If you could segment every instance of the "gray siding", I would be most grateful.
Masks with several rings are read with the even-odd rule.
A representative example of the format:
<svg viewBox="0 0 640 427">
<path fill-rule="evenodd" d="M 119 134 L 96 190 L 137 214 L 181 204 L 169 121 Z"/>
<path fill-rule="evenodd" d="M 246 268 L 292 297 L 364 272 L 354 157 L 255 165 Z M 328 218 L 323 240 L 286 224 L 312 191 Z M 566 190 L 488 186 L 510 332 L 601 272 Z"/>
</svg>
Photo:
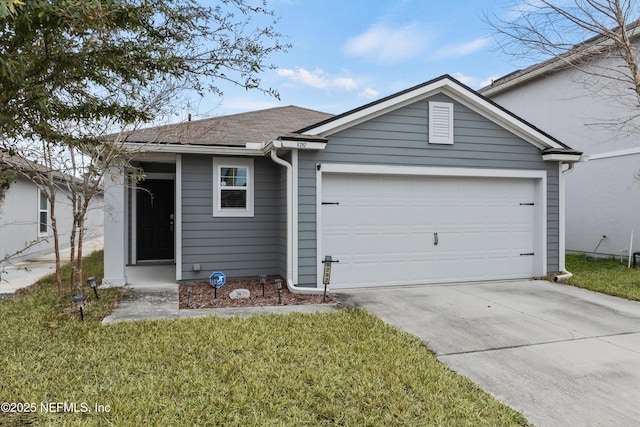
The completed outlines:
<svg viewBox="0 0 640 427">
<path fill-rule="evenodd" d="M 229 278 L 254 277 L 261 274 L 274 275 L 281 274 L 281 212 L 282 197 L 280 193 L 282 186 L 281 167 L 266 158 L 254 158 L 254 218 L 229 218 L 213 217 L 213 158 L 209 156 L 184 155 L 182 159 L 183 163 L 182 186 L 182 276 L 183 280 L 205 279 L 214 271 L 223 271 Z M 201 272 L 192 272 L 193 263 L 200 263 Z"/>
<path fill-rule="evenodd" d="M 316 286 L 316 163 L 387 164 L 414 166 L 464 167 L 474 168 L 547 170 L 547 227 L 547 268 L 550 273 L 558 270 L 559 215 L 558 166 L 556 162 L 544 162 L 538 149 L 464 106 L 443 95 L 437 95 L 347 129 L 331 136 L 325 150 L 319 151 L 301 151 L 299 159 L 299 285 Z M 454 103 L 454 145 L 428 145 L 428 100 Z"/>
</svg>

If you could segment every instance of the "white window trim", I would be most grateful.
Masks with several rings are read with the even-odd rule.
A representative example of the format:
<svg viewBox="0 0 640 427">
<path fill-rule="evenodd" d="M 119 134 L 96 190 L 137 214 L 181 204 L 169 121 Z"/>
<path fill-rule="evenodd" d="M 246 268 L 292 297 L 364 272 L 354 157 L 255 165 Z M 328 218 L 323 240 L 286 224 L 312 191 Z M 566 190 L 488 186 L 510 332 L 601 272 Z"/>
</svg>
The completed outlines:
<svg viewBox="0 0 640 427">
<path fill-rule="evenodd" d="M 254 217 L 254 159 L 224 158 L 213 158 L 213 217 Z M 247 204 L 246 208 L 221 208 L 220 192 L 222 188 L 220 184 L 220 172 L 221 168 L 247 168 L 247 184 L 246 188 L 247 194 Z"/>
<path fill-rule="evenodd" d="M 37 204 L 38 208 L 37 227 L 39 237 L 48 236 L 49 234 L 49 230 L 50 204 L 48 199 L 43 191 L 39 187 L 38 191 L 38 195 Z M 40 219 L 42 212 L 46 212 L 46 231 L 43 232 L 40 227 L 41 227 L 41 219 Z M 46 208 L 44 211 L 41 207 L 41 199 L 44 194 L 46 201 Z"/>
<path fill-rule="evenodd" d="M 454 112 L 453 103 L 438 102 L 430 101 L 429 104 L 429 128 L 428 143 L 433 144 L 453 144 L 454 142 L 453 124 L 454 118 Z M 447 123 L 438 123 L 434 121 L 436 116 L 435 111 L 436 109 L 440 110 L 444 109 L 448 111 L 448 119 Z M 436 128 L 441 130 L 446 126 L 446 137 L 436 133 Z"/>
</svg>

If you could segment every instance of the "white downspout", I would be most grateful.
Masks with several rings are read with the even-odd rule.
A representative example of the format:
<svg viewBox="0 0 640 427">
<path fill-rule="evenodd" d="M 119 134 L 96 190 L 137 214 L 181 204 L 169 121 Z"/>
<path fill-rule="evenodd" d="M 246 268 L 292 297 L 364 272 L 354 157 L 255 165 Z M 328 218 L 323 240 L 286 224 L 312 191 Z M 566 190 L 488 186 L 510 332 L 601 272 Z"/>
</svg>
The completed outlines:
<svg viewBox="0 0 640 427">
<path fill-rule="evenodd" d="M 575 163 L 571 162 L 573 163 L 569 163 L 567 170 L 561 171 L 562 177 L 562 184 L 560 188 L 561 194 L 560 198 L 563 205 L 560 214 L 560 222 L 562 229 L 562 233 L 564 236 L 565 230 L 565 210 L 564 206 L 565 202 L 565 190 L 564 192 L 565 185 L 564 178 L 569 174 L 574 171 Z M 560 274 L 554 275 L 554 281 L 556 282 L 568 279 L 574 275 L 572 273 L 566 270 L 565 261 L 565 247 L 564 243 L 561 248 L 561 252 L 560 265 Z M 561 238 L 564 242 L 565 237 L 561 236 Z"/>
<path fill-rule="evenodd" d="M 296 294 L 310 294 L 315 295 L 322 294 L 324 291 L 318 288 L 305 287 L 301 287 L 294 284 L 293 270 L 294 258 L 295 255 L 292 250 L 293 246 L 293 195 L 293 178 L 292 165 L 288 162 L 277 156 L 276 141 L 270 152 L 272 161 L 286 168 L 287 217 L 287 242 L 286 247 L 287 258 L 286 281 L 289 291 Z"/>
</svg>

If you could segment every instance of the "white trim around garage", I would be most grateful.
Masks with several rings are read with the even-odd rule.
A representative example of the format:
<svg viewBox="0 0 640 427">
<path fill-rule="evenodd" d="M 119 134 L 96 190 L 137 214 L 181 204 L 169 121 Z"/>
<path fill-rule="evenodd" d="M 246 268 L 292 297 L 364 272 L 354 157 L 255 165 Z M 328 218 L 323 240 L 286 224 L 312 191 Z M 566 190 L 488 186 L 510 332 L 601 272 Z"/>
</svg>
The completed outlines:
<svg viewBox="0 0 640 427">
<path fill-rule="evenodd" d="M 478 169 L 439 167 L 425 167 L 403 166 L 319 163 L 316 168 L 316 237 L 317 261 L 316 265 L 320 266 L 323 259 L 322 198 L 323 193 L 322 189 L 323 173 L 359 174 L 382 175 L 407 175 L 411 176 L 499 178 L 526 178 L 536 180 L 536 197 L 535 204 L 538 208 L 536 214 L 537 221 L 535 225 L 537 234 L 542 237 L 536 243 L 535 252 L 542 254 L 537 260 L 536 273 L 540 276 L 547 275 L 547 172 L 543 170 Z M 317 268 L 317 286 L 322 287 L 323 269 Z"/>
</svg>

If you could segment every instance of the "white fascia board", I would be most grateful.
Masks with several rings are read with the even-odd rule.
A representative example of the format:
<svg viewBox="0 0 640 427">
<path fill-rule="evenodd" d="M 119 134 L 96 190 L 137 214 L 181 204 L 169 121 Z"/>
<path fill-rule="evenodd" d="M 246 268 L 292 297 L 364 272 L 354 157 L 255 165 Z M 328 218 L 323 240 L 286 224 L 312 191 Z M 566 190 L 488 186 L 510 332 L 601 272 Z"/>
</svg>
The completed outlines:
<svg viewBox="0 0 640 427">
<path fill-rule="evenodd" d="M 257 149 L 255 148 L 237 147 L 205 146 L 201 145 L 158 144 L 152 143 L 124 143 L 123 146 L 132 153 L 149 153 L 153 152 L 160 153 L 187 154 L 200 154 L 223 155 L 248 156 L 264 156 L 264 148 Z"/>
<path fill-rule="evenodd" d="M 470 96 L 461 92 L 459 89 L 454 91 L 445 91 L 444 93 L 448 96 L 471 109 L 477 113 L 499 125 L 540 149 L 553 148 L 562 149 L 566 148 L 533 127 L 528 125 L 512 115 L 506 112 L 492 103 L 479 96 Z"/>
<path fill-rule="evenodd" d="M 324 150 L 327 144 L 326 142 L 317 142 L 298 140 L 288 140 L 284 139 L 282 140 L 274 141 L 273 146 L 277 148 L 295 149 L 306 150 Z"/>
<path fill-rule="evenodd" d="M 431 176 L 479 177 L 514 178 L 546 178 L 546 171 L 542 170 L 500 169 L 468 168 L 416 166 L 403 166 L 352 164 L 321 163 L 319 170 L 323 173 L 342 173 L 365 174 L 396 175 Z"/>
<path fill-rule="evenodd" d="M 590 160 L 594 160 L 610 158 L 615 157 L 620 157 L 640 154 L 640 147 L 630 148 L 626 149 L 603 153 L 593 154 L 589 155 L 588 158 Z"/>
<path fill-rule="evenodd" d="M 572 162 L 578 162 L 582 161 L 582 155 L 570 154 L 554 153 L 552 154 L 543 154 L 542 158 L 545 161 Z"/>
</svg>

